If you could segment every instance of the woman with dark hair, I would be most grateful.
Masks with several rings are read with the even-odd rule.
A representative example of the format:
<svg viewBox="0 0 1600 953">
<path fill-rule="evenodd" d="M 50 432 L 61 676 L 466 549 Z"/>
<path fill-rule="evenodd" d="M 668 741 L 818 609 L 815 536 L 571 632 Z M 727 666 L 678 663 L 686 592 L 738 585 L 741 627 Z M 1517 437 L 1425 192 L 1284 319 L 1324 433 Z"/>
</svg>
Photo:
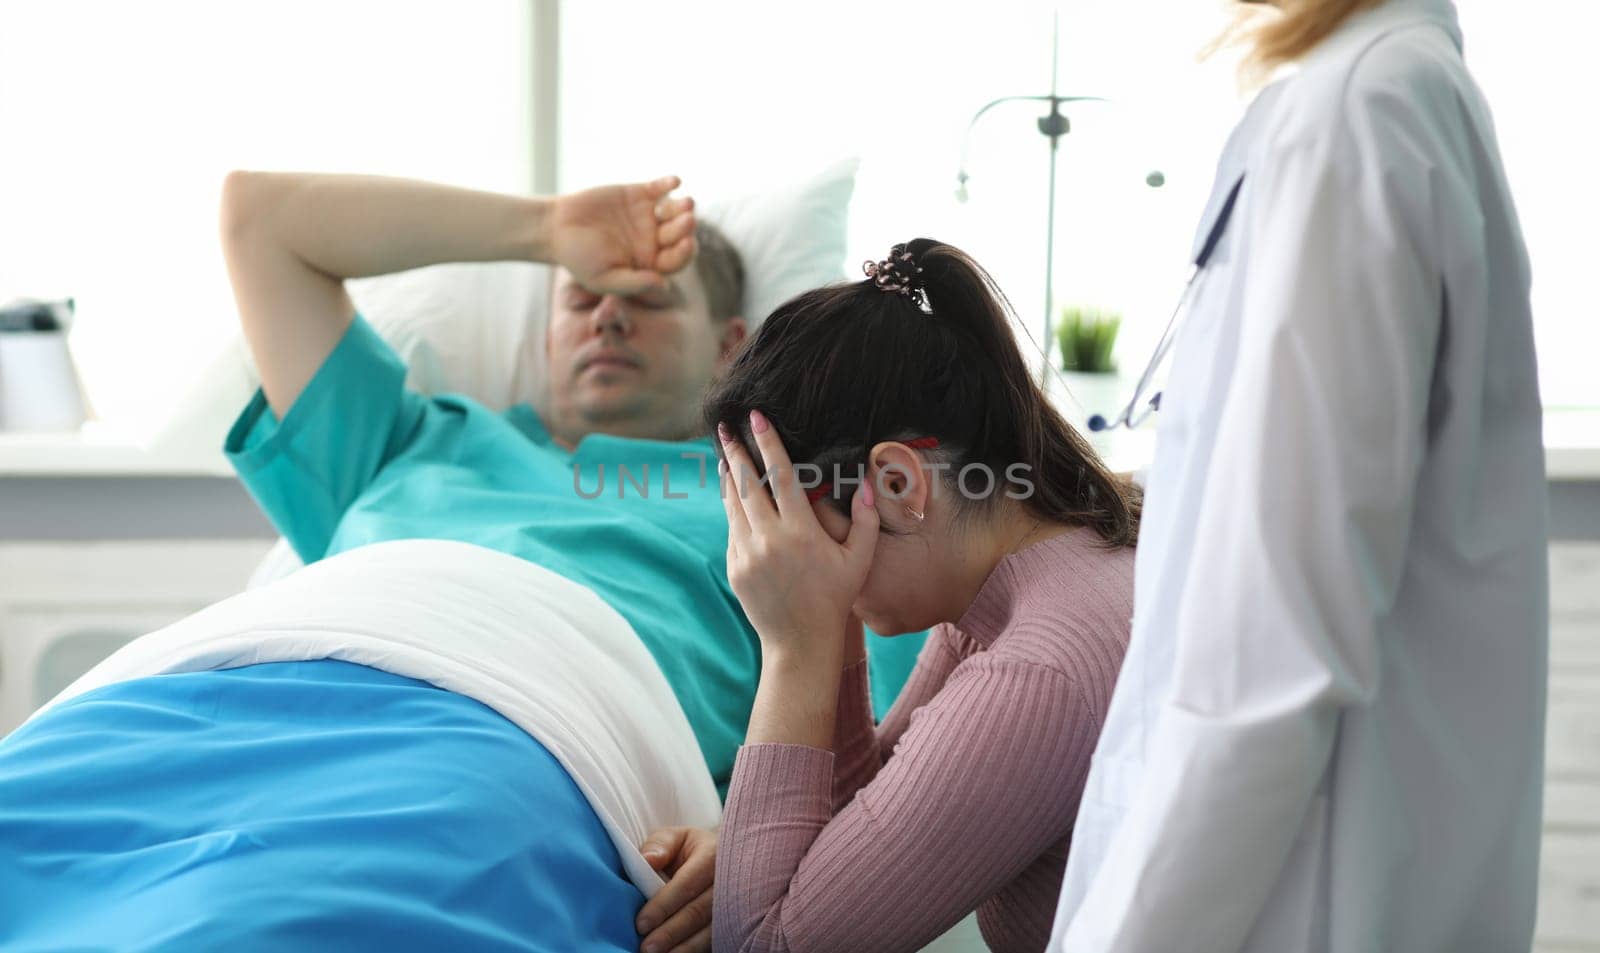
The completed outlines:
<svg viewBox="0 0 1600 953">
<path fill-rule="evenodd" d="M 982 268 L 956 247 L 920 238 L 867 265 L 868 280 L 819 289 L 789 302 L 772 315 L 708 397 L 707 418 L 722 437 L 724 498 L 730 521 L 728 575 L 762 641 L 763 667 L 754 712 L 732 777 L 716 869 L 713 941 L 718 950 L 916 950 L 976 909 L 985 939 L 995 950 L 1042 950 L 1048 935 L 1082 785 L 1129 633 L 1138 500 L 1050 405 L 1032 378 L 1012 333 L 1007 302 Z M 882 725 L 871 722 L 861 622 L 884 634 L 934 629 L 906 688 Z"/>
</svg>

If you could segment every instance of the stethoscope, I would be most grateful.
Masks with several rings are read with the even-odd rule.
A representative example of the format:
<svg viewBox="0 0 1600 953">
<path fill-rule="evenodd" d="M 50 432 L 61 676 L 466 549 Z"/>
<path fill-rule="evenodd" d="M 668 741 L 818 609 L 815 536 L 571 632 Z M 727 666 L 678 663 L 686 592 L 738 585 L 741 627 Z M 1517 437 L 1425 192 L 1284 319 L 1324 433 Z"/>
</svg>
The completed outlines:
<svg viewBox="0 0 1600 953">
<path fill-rule="evenodd" d="M 1086 424 L 1091 432 L 1104 432 L 1120 427 L 1132 430 L 1159 409 L 1162 393 L 1158 392 L 1151 396 L 1144 407 L 1140 407 L 1140 401 L 1175 340 L 1179 316 L 1184 313 L 1189 304 L 1197 279 L 1208 264 L 1230 220 L 1245 177 L 1242 173 L 1233 186 L 1192 265 L 1184 288 L 1150 359 L 1137 381 L 1133 394 L 1123 410 L 1109 421 L 1101 414 L 1092 415 Z"/>
</svg>

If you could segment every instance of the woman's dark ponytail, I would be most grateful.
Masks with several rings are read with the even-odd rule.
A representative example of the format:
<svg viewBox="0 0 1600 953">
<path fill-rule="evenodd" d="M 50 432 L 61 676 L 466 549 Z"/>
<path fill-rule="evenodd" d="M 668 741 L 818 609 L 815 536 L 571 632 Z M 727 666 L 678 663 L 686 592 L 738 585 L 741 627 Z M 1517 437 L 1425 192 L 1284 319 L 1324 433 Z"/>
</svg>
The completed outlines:
<svg viewBox="0 0 1600 953">
<path fill-rule="evenodd" d="M 1133 545 L 1136 540 L 1141 494 L 1108 470 L 1085 437 L 1067 423 L 1039 387 L 1016 340 L 1009 302 L 987 271 L 958 247 L 921 237 L 906 246 L 922 269 L 921 276 L 934 318 L 956 324 L 966 331 L 997 373 L 992 394 L 1000 400 L 991 412 L 1005 420 L 997 421 L 985 437 L 1011 444 L 1014 461 L 1027 465 L 1035 485 L 1034 496 L 1026 503 L 1035 515 L 1065 523 L 1091 526 L 1111 546 Z"/>
<path fill-rule="evenodd" d="M 737 434 L 751 409 L 761 409 L 774 423 L 794 460 L 824 467 L 864 465 L 871 446 L 881 441 L 933 436 L 952 479 L 976 465 L 995 475 L 1024 474 L 1027 494 L 1007 493 L 1041 519 L 1093 528 L 1109 546 L 1132 546 L 1136 540 L 1140 502 L 1138 491 L 1108 471 L 1084 437 L 1065 422 L 1036 383 L 1013 334 L 1010 305 L 987 272 L 958 247 L 921 237 L 895 249 L 883 262 L 869 263 L 867 280 L 817 289 L 789 301 L 772 314 L 707 397 L 707 424 L 728 424 Z M 963 490 L 960 496 L 974 513 L 1003 496 L 998 491 L 974 498 Z M 848 495 L 834 500 L 847 513 Z"/>
</svg>

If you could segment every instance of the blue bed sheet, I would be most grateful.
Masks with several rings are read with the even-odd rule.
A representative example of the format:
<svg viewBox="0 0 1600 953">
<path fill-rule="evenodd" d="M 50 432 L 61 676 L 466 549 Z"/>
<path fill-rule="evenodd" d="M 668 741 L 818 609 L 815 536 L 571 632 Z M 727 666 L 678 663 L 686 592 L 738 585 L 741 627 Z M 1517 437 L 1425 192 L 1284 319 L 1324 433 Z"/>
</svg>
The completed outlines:
<svg viewBox="0 0 1600 953">
<path fill-rule="evenodd" d="M 48 950 L 190 951 L 203 950 L 547 951 L 638 950 L 632 921 L 644 898 L 625 876 L 615 848 L 576 785 L 546 748 L 484 705 L 424 683 L 341 661 L 263 664 L 225 671 L 159 676 L 108 686 L 59 706 L 0 741 L 0 948 L 11 953 Z"/>
</svg>

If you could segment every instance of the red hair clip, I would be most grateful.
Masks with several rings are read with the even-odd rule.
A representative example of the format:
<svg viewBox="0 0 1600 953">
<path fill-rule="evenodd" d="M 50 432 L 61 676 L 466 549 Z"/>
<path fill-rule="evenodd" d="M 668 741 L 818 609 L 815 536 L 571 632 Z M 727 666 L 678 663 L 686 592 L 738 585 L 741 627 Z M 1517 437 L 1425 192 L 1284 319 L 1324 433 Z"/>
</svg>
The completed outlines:
<svg viewBox="0 0 1600 953">
<path fill-rule="evenodd" d="M 939 447 L 939 440 L 934 437 L 929 436 L 910 439 L 902 442 L 907 448 L 918 449 L 931 449 Z M 814 502 L 831 493 L 833 485 L 831 480 L 824 480 L 821 484 L 807 491 L 808 502 Z"/>
</svg>

